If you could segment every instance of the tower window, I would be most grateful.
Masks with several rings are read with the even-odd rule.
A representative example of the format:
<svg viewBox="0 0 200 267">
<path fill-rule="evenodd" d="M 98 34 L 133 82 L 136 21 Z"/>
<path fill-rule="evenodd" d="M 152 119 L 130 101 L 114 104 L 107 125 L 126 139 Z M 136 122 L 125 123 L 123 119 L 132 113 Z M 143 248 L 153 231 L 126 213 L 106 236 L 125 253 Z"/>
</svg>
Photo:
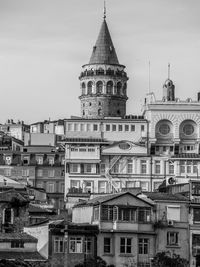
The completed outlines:
<svg viewBox="0 0 200 267">
<path fill-rule="evenodd" d="M 85 95 L 86 93 L 86 87 L 84 81 L 82 84 L 82 94 Z"/>
<path fill-rule="evenodd" d="M 103 90 L 103 82 L 102 81 L 98 81 L 96 85 L 96 92 L 97 94 L 101 94 Z"/>
<path fill-rule="evenodd" d="M 111 81 L 109 81 L 106 86 L 106 93 L 108 94 L 112 94 L 113 92 L 113 82 Z"/>
<path fill-rule="evenodd" d="M 83 117 L 85 115 L 85 111 L 83 109 Z"/>
<path fill-rule="evenodd" d="M 88 93 L 88 94 L 92 94 L 92 82 L 90 80 L 87 85 Z"/>
<path fill-rule="evenodd" d="M 100 116 L 102 112 L 101 111 L 103 110 L 99 109 L 98 110 L 98 115 Z"/>
<path fill-rule="evenodd" d="M 124 82 L 123 89 L 123 95 L 126 95 L 127 84 L 125 83 Z"/>
<path fill-rule="evenodd" d="M 120 95 L 121 94 L 121 90 L 122 86 L 121 82 L 118 82 L 117 85 L 117 95 Z"/>
<path fill-rule="evenodd" d="M 101 106 L 101 102 L 99 102 L 98 105 Z"/>
</svg>

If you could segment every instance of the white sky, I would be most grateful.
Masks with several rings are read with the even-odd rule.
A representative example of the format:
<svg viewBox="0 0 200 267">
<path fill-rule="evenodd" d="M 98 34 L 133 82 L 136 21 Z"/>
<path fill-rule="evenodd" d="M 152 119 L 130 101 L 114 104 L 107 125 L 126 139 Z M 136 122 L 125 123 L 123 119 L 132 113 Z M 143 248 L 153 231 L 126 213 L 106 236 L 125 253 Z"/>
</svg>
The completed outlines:
<svg viewBox="0 0 200 267">
<path fill-rule="evenodd" d="M 28 123 L 50 118 L 52 119 L 65 118 L 71 115 L 80 115 L 80 105 L 78 97 L 80 93 L 80 87 L 78 77 L 81 71 L 81 66 L 88 62 L 98 35 L 102 21 L 103 11 L 103 0 L 0 0 L 0 90 L 1 94 L 0 117 L 0 123 L 4 123 L 6 119 L 23 120 Z M 107 22 L 118 57 L 120 63 L 125 65 L 129 77 L 128 90 L 127 114 L 140 114 L 142 102 L 148 89 L 148 62 L 151 61 L 151 88 L 158 99 L 162 99 L 162 86 L 167 76 L 167 64 L 171 62 L 171 75 L 176 87 L 176 97 L 183 99 L 190 97 L 196 99 L 197 92 L 200 91 L 200 18 L 199 14 L 200 6 L 200 0 L 107 0 Z"/>
</svg>

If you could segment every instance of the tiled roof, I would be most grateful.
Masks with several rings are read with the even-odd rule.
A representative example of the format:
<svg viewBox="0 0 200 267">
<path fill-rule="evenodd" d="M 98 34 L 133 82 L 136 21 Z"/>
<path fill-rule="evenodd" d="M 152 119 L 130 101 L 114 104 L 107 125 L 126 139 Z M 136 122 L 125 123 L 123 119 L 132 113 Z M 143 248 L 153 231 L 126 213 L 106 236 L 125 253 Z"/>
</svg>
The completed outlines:
<svg viewBox="0 0 200 267">
<path fill-rule="evenodd" d="M 12 233 L 4 233 L 0 232 L 0 242 L 10 241 L 15 240 L 23 240 L 25 242 L 37 243 L 37 238 L 34 237 L 28 234 L 23 232 L 23 233 L 16 232 Z"/>
<path fill-rule="evenodd" d="M 200 158 L 200 155 L 195 153 L 180 153 L 182 154 L 174 155 L 173 154 L 172 158 Z"/>
<path fill-rule="evenodd" d="M 10 189 L 12 190 L 5 191 L 0 193 L 0 202 L 10 202 L 14 199 L 16 199 L 20 201 L 21 202 L 27 203 L 29 202 L 28 197 L 29 196 L 25 197 L 27 196 L 23 194 L 23 195 L 15 190 L 16 189 Z"/>
<path fill-rule="evenodd" d="M 34 252 L 27 252 L 21 251 L 17 252 L 9 251 L 0 251 L 0 259 L 15 260 L 19 259 L 27 261 L 46 261 L 46 259 L 39 254 L 40 253 L 36 251 Z"/>
<path fill-rule="evenodd" d="M 98 37 L 95 46 L 93 47 L 93 51 L 90 59 L 89 64 L 119 64 L 119 63 L 112 41 L 108 28 L 107 24 L 105 19 L 104 18 Z"/>
<path fill-rule="evenodd" d="M 147 196 L 149 198 L 153 200 L 163 200 L 180 201 L 187 201 L 188 199 L 189 198 L 182 196 L 184 195 L 178 194 L 173 194 L 158 192 L 143 192 L 143 194 Z"/>
</svg>

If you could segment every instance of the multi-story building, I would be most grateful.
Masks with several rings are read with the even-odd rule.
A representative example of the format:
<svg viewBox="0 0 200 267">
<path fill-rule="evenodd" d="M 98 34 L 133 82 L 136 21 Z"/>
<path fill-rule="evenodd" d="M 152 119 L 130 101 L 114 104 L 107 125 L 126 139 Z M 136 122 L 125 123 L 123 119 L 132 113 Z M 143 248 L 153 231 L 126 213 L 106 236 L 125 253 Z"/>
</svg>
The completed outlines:
<svg viewBox="0 0 200 267">
<path fill-rule="evenodd" d="M 65 171 L 64 158 L 64 152 L 59 150 L 55 150 L 55 147 L 36 147 L 24 147 L 22 151 L 5 151 L 0 154 L 0 174 L 24 184 L 29 185 L 36 187 L 45 189 L 47 193 L 47 197 L 49 204 L 51 204 L 57 209 L 63 209 L 64 203 L 64 175 Z"/>
<path fill-rule="evenodd" d="M 1 131 L 10 136 L 15 137 L 15 138 L 23 141 L 24 139 L 24 135 L 25 133 L 30 131 L 30 127 L 23 122 L 25 121 L 19 121 L 15 123 L 12 119 L 9 119 L 5 124 L 1 125 L 0 126 L 0 131 Z"/>
<path fill-rule="evenodd" d="M 155 192 L 139 193 L 137 196 L 129 192 L 112 194 L 91 199 L 89 201 L 80 203 L 74 206 L 72 210 L 72 222 L 77 223 L 88 223 L 94 225 L 98 225 L 99 231 L 97 242 L 97 255 L 103 258 L 108 264 L 112 264 L 117 267 L 128 266 L 138 266 L 147 267 L 151 266 L 151 261 L 157 252 L 167 251 L 173 255 L 174 253 L 179 255 L 184 259 L 189 260 L 189 227 L 188 218 L 189 210 L 188 206 L 189 202 L 188 198 L 181 195 Z"/>
</svg>

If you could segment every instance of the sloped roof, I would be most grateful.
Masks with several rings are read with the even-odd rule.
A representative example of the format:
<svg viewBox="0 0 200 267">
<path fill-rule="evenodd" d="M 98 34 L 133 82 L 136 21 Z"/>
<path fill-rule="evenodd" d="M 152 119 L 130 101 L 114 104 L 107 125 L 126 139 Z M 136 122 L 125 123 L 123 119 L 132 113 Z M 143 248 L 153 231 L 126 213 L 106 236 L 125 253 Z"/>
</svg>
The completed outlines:
<svg viewBox="0 0 200 267">
<path fill-rule="evenodd" d="M 180 194 L 172 194 L 160 192 L 143 192 L 143 194 L 147 196 L 149 198 L 153 200 L 163 200 L 180 201 L 188 201 L 188 198 Z"/>
<path fill-rule="evenodd" d="M 21 202 L 27 203 L 29 202 L 28 195 L 27 198 L 25 194 L 22 194 L 18 192 L 14 189 L 10 189 L 12 190 L 8 190 L 0 193 L 0 202 L 10 202 L 14 200 L 12 199 L 17 199 Z"/>
<path fill-rule="evenodd" d="M 50 213 L 50 215 L 53 211 L 44 207 L 43 207 L 40 205 L 34 204 L 30 204 L 29 207 L 29 212 L 32 213 Z"/>
<path fill-rule="evenodd" d="M 108 28 L 107 24 L 105 19 L 104 18 L 95 46 L 93 47 L 93 51 L 90 59 L 89 64 L 119 64 L 119 62 L 113 44 Z"/>
<path fill-rule="evenodd" d="M 4 233 L 0 232 L 0 242 L 10 241 L 15 240 L 21 240 L 25 242 L 37 243 L 37 238 L 34 237 L 28 234 L 23 232 L 23 233 L 18 232 L 8 233 Z"/>
<path fill-rule="evenodd" d="M 39 254 L 40 253 L 36 251 L 32 252 L 18 251 L 19 252 L 7 251 L 0 251 L 0 259 L 14 260 L 18 260 L 31 261 L 46 261 L 46 259 Z"/>
<path fill-rule="evenodd" d="M 81 203 L 76 204 L 74 207 L 77 206 L 92 205 L 90 206 L 101 204 L 108 201 L 112 200 L 124 195 L 130 195 L 135 198 L 143 202 L 144 202 L 149 205 L 153 205 L 144 199 L 139 198 L 135 195 L 130 192 L 126 191 L 127 192 L 123 192 L 112 194 L 107 194 L 104 196 L 95 197 L 95 198 L 89 200 Z"/>
</svg>

